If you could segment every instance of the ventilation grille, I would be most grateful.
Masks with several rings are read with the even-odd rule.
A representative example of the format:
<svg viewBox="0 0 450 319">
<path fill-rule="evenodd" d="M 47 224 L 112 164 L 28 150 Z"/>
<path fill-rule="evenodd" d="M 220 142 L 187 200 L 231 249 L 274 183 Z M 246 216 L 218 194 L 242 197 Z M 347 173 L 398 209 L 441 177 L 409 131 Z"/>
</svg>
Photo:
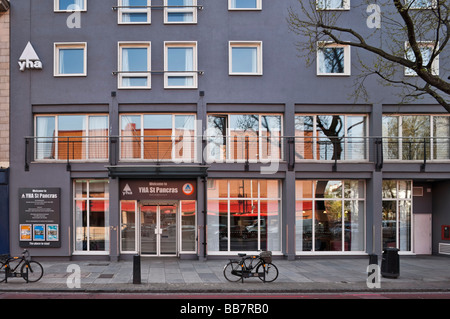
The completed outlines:
<svg viewBox="0 0 450 319">
<path fill-rule="evenodd" d="M 413 196 L 415 196 L 419 197 L 423 196 L 423 187 L 413 187 Z"/>
<path fill-rule="evenodd" d="M 443 254 L 450 255 L 450 244 L 439 243 L 439 254 Z"/>
</svg>

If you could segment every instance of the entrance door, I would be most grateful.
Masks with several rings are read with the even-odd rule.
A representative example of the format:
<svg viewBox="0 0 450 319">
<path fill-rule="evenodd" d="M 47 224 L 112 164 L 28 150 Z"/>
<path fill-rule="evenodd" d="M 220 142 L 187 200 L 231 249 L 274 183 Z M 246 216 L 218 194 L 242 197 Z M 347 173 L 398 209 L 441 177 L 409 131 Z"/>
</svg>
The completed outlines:
<svg viewBox="0 0 450 319">
<path fill-rule="evenodd" d="M 177 225 L 176 221 L 177 213 L 177 205 L 157 205 L 153 204 L 149 205 L 143 204 L 140 206 L 141 218 L 141 235 L 140 250 L 142 255 L 167 256 L 172 256 L 177 254 Z"/>
</svg>

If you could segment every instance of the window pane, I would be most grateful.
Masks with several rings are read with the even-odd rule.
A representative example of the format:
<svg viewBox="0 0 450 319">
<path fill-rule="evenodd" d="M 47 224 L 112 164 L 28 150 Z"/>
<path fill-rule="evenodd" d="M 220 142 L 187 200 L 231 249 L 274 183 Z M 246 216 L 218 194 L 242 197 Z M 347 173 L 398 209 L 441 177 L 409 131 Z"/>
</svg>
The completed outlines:
<svg viewBox="0 0 450 319">
<path fill-rule="evenodd" d="M 231 3 L 231 7 L 234 8 L 257 8 L 257 0 L 232 0 Z"/>
<path fill-rule="evenodd" d="M 174 149 L 175 147 L 174 154 L 175 158 L 179 159 L 179 158 L 190 161 L 195 159 L 195 144 L 196 140 L 194 127 L 195 123 L 195 115 L 175 115 Z"/>
<path fill-rule="evenodd" d="M 388 248 L 397 248 L 396 239 L 396 230 L 397 212 L 396 201 L 383 201 L 382 205 L 383 207 L 382 215 L 382 219 L 383 249 Z"/>
<path fill-rule="evenodd" d="M 208 200 L 207 226 L 208 238 L 208 251 L 214 252 L 221 251 L 228 251 L 228 237 L 229 239 L 228 230 L 228 200 Z"/>
<path fill-rule="evenodd" d="M 271 198 L 273 199 L 280 198 L 279 181 L 277 180 L 259 180 L 260 194 L 260 198 Z"/>
<path fill-rule="evenodd" d="M 168 67 L 168 71 L 193 71 L 193 48 L 181 47 L 168 47 L 168 61 L 167 65 Z"/>
<path fill-rule="evenodd" d="M 356 199 L 365 197 L 364 185 L 363 181 L 352 180 L 348 180 L 344 182 L 344 198 L 352 198 Z"/>
<path fill-rule="evenodd" d="M 131 115 L 122 115 L 121 118 L 121 158 L 141 158 L 141 116 Z"/>
<path fill-rule="evenodd" d="M 342 251 L 342 201 L 315 201 L 315 251 Z"/>
<path fill-rule="evenodd" d="M 281 159 L 281 147 L 282 143 L 281 136 L 281 116 L 272 116 L 262 115 L 261 118 L 261 133 L 262 137 L 261 142 L 261 154 L 260 158 L 267 159 L 267 158 L 276 159 Z"/>
<path fill-rule="evenodd" d="M 410 251 L 411 249 L 411 201 L 399 201 L 399 249 L 402 251 Z"/>
<path fill-rule="evenodd" d="M 261 200 L 260 205 L 260 225 L 259 223 L 260 231 L 260 250 L 277 251 L 281 250 L 281 239 L 280 206 L 280 202 L 276 200 L 269 201 Z M 247 229 L 251 228 L 253 226 L 247 226 Z"/>
<path fill-rule="evenodd" d="M 195 86 L 194 85 L 194 77 L 192 76 L 168 76 L 168 86 L 181 87 Z"/>
<path fill-rule="evenodd" d="M 324 74 L 328 73 L 335 74 L 344 74 L 344 48 L 340 47 L 325 47 L 319 49 L 319 73 Z"/>
<path fill-rule="evenodd" d="M 344 1 L 346 0 L 318 0 L 317 3 L 317 7 L 320 9 L 340 9 L 344 8 Z"/>
<path fill-rule="evenodd" d="M 255 200 L 230 200 L 230 225 L 229 229 L 230 233 L 230 251 L 258 251 L 258 202 Z"/>
<path fill-rule="evenodd" d="M 181 225 L 182 251 L 196 251 L 195 242 L 196 234 L 195 222 L 196 214 L 196 201 L 182 201 L 181 208 Z"/>
<path fill-rule="evenodd" d="M 36 159 L 55 159 L 55 146 L 54 142 L 55 130 L 55 116 L 40 116 L 36 118 Z"/>
<path fill-rule="evenodd" d="M 208 118 L 208 133 L 207 131 L 208 138 L 208 157 L 209 161 L 221 161 L 226 159 L 227 153 L 226 147 L 227 143 L 227 130 L 228 126 L 227 121 L 228 117 L 223 115 L 209 115 Z"/>
<path fill-rule="evenodd" d="M 258 146 L 259 138 L 258 140 L 259 130 L 259 115 L 229 115 L 230 123 L 230 152 L 229 159 L 257 159 L 259 153 Z"/>
<path fill-rule="evenodd" d="M 58 117 L 58 159 L 86 159 L 86 126 L 85 128 L 86 120 L 86 116 L 82 115 L 62 115 Z"/>
<path fill-rule="evenodd" d="M 121 201 L 121 251 L 128 251 L 132 252 L 137 250 L 135 244 L 136 242 L 135 238 L 136 232 L 136 218 L 135 205 L 136 205 L 135 201 Z"/>
<path fill-rule="evenodd" d="M 84 74 L 84 49 L 80 48 L 74 49 L 65 49 L 59 48 L 59 74 Z"/>
<path fill-rule="evenodd" d="M 424 156 L 424 138 L 428 138 L 431 136 L 430 131 L 430 116 L 418 116 L 402 116 L 402 152 L 404 160 L 423 160 Z M 430 153 L 429 143 L 427 143 L 426 145 L 427 159 Z"/>
<path fill-rule="evenodd" d="M 450 117 L 446 116 L 437 116 L 433 118 L 433 130 L 434 134 L 433 143 L 433 147 L 434 159 L 441 160 L 446 160 L 450 159 Z"/>
<path fill-rule="evenodd" d="M 297 180 L 296 183 L 296 199 L 313 198 L 312 194 L 314 193 L 312 191 L 313 183 L 312 181 L 307 181 Z"/>
<path fill-rule="evenodd" d="M 319 151 L 319 157 L 316 159 L 330 160 L 339 159 L 343 159 L 344 143 L 345 128 L 344 127 L 345 116 L 333 115 L 317 115 L 316 118 L 316 133 L 318 136 L 317 143 L 318 143 L 317 147 Z"/>
<path fill-rule="evenodd" d="M 382 129 L 383 139 L 383 156 L 387 159 L 399 159 L 399 144 L 400 140 L 398 139 L 399 133 L 399 118 L 396 116 L 383 116 L 383 125 Z"/>
<path fill-rule="evenodd" d="M 312 208 L 313 204 L 313 201 L 305 201 L 297 200 L 296 203 L 296 251 L 312 251 L 312 236 L 313 226 L 312 228 L 313 212 Z"/>
<path fill-rule="evenodd" d="M 257 47 L 232 47 L 232 73 L 258 73 L 257 66 L 257 54 L 258 50 Z"/>
<path fill-rule="evenodd" d="M 330 180 L 328 181 L 317 181 L 315 185 L 315 198 L 342 198 L 342 181 L 334 181 Z"/>
<path fill-rule="evenodd" d="M 345 251 L 364 251 L 364 228 L 365 224 L 364 217 L 364 201 L 344 201 L 344 247 Z"/>
<path fill-rule="evenodd" d="M 75 181 L 75 198 L 86 198 L 87 196 L 87 183 L 86 181 L 82 181 L 79 180 Z"/>
<path fill-rule="evenodd" d="M 258 180 L 242 179 L 239 179 L 235 180 L 229 180 L 230 194 L 230 198 L 257 198 L 258 196 Z"/>
<path fill-rule="evenodd" d="M 89 124 L 89 138 L 88 142 L 89 148 L 88 153 L 90 159 L 104 159 L 108 158 L 108 116 L 88 116 Z"/>
<path fill-rule="evenodd" d="M 58 0 L 59 2 L 59 10 L 72 10 L 80 8 L 82 10 L 84 10 L 84 0 Z M 70 8 L 68 7 L 71 6 Z"/>
<path fill-rule="evenodd" d="M 314 134 L 313 130 L 314 120 L 314 116 L 295 116 L 295 149 L 296 159 L 314 159 L 314 143 L 315 143 L 313 138 Z"/>
<path fill-rule="evenodd" d="M 360 137 L 366 137 L 366 116 L 346 116 L 347 125 L 346 140 L 346 150 L 345 159 L 350 160 L 361 160 L 366 158 L 366 140 Z"/>
<path fill-rule="evenodd" d="M 172 114 L 153 114 L 151 115 L 144 115 L 144 159 L 155 159 L 159 160 L 172 158 Z"/>
<path fill-rule="evenodd" d="M 122 71 L 131 71 L 129 72 L 138 71 L 144 71 L 148 70 L 148 48 L 122 48 Z"/>
<path fill-rule="evenodd" d="M 108 219 L 109 211 L 109 204 L 107 200 L 89 200 L 90 207 L 89 222 L 89 251 L 105 251 L 109 250 L 109 238 L 108 233 L 109 223 Z"/>
</svg>

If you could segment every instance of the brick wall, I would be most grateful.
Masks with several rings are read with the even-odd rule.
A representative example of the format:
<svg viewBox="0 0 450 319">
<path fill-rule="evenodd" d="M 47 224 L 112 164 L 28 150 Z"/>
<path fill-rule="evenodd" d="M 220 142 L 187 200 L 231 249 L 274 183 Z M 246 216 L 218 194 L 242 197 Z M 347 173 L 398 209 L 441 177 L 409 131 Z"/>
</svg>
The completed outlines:
<svg viewBox="0 0 450 319">
<path fill-rule="evenodd" d="M 9 106 L 10 102 L 9 93 L 9 70 L 10 60 L 9 56 L 10 44 L 10 34 L 9 36 L 10 26 L 9 22 L 10 20 L 9 11 L 5 12 L 0 12 L 0 167 L 9 167 Z"/>
</svg>

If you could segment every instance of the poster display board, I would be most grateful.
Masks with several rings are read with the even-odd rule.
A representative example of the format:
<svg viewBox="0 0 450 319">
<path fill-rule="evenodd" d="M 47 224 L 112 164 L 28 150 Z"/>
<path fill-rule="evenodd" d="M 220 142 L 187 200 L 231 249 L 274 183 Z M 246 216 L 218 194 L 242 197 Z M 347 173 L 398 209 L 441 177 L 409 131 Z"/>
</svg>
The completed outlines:
<svg viewBox="0 0 450 319">
<path fill-rule="evenodd" d="M 19 188 L 19 242 L 21 248 L 39 247 L 54 248 L 61 247 L 60 234 L 60 188 Z"/>
</svg>

